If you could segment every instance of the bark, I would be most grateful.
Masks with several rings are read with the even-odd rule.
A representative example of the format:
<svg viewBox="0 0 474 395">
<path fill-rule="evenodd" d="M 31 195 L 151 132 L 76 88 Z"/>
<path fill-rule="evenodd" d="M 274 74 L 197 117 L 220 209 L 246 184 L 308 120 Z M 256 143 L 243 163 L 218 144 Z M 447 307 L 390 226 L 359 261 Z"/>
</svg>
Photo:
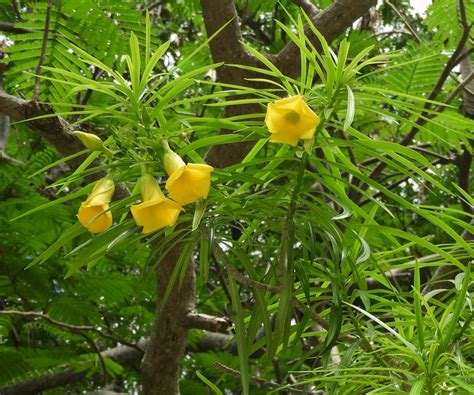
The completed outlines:
<svg viewBox="0 0 474 395">
<path fill-rule="evenodd" d="M 173 272 L 180 255 L 182 246 L 178 242 L 162 261 L 159 265 L 157 271 L 157 303 L 155 319 L 146 353 L 143 360 L 142 369 L 142 375 L 143 393 L 146 395 L 179 394 L 179 380 L 180 364 L 184 355 L 189 330 L 184 318 L 193 312 L 195 307 L 195 273 L 193 259 L 188 264 L 182 287 L 175 283 L 166 304 L 162 305 L 163 298 L 171 280 Z"/>
<path fill-rule="evenodd" d="M 62 117 L 56 116 L 28 121 L 26 123 L 30 128 L 37 132 L 59 151 L 64 156 L 69 156 L 83 149 L 81 143 L 72 135 L 72 131 L 68 124 Z M 28 101 L 8 94 L 0 90 L 0 112 L 16 120 L 24 121 L 29 119 L 54 113 L 54 111 L 50 106 L 34 101 Z M 76 167 L 82 162 L 83 158 L 77 158 L 69 162 L 71 166 Z"/>
<path fill-rule="evenodd" d="M 46 104 L 35 101 L 28 101 L 8 94 L 0 89 L 0 113 L 18 121 L 24 121 L 33 130 L 37 132 L 58 150 L 61 155 L 68 156 L 84 149 L 84 148 L 77 138 L 71 133 L 72 129 L 66 120 L 62 117 L 53 115 L 54 111 L 52 107 Z M 127 188 L 124 184 L 117 184 L 114 198 L 123 198 L 129 196 L 129 192 Z M 83 161 L 86 157 L 82 156 L 68 161 L 68 165 L 73 168 L 77 168 Z M 105 172 L 98 172 L 87 179 L 90 181 L 95 180 L 105 176 Z M 32 119 L 46 115 L 52 115 L 48 117 L 40 119 Z"/>
<path fill-rule="evenodd" d="M 343 0 L 337 0 L 318 14 L 314 14 L 311 19 L 314 25 L 327 41 L 331 42 L 352 25 L 354 21 L 366 14 L 371 7 L 375 6 L 376 0 L 355 0 L 351 1 Z M 275 63 L 282 72 L 288 76 L 295 77 L 299 74 L 301 65 L 299 48 L 295 43 L 291 42 L 284 47 L 276 57 Z M 317 39 L 314 35 L 309 27 L 305 27 L 305 32 L 317 49 L 321 47 Z"/>
</svg>

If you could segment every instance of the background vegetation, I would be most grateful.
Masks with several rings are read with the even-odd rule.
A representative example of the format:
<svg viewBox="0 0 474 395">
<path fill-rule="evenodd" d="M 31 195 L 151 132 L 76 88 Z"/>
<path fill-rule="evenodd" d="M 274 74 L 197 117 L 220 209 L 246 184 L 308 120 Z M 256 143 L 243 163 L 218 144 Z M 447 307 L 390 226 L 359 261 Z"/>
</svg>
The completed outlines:
<svg viewBox="0 0 474 395">
<path fill-rule="evenodd" d="M 126 393 L 167 394 L 181 394 L 268 393 L 350 394 L 385 393 L 441 394 L 474 392 L 472 303 L 473 201 L 471 194 L 474 100 L 472 21 L 474 6 L 471 0 L 434 0 L 423 15 L 415 14 L 408 1 L 281 1 L 230 0 L 114 1 L 0 1 L 1 58 L 0 127 L 0 394 L 81 393 L 102 389 Z M 163 137 L 189 162 L 207 162 L 215 167 L 208 205 L 188 206 L 176 226 L 145 237 L 128 214 L 129 206 L 139 198 L 135 186 L 143 164 L 164 182 L 160 146 Z M 313 143 L 292 147 L 269 143 L 263 120 L 268 103 L 299 92 L 322 119 Z M 112 206 L 115 225 L 100 235 L 92 235 L 76 221 L 77 210 L 93 181 L 112 171 L 118 186 Z M 73 129 L 98 134 L 115 154 L 111 159 L 88 151 L 70 134 Z"/>
</svg>

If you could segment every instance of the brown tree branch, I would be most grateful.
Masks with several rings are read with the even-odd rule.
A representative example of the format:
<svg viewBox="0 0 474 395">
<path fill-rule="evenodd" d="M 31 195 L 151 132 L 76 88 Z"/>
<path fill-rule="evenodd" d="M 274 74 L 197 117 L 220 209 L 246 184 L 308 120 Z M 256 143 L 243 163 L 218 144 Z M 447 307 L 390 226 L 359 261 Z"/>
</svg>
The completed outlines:
<svg viewBox="0 0 474 395">
<path fill-rule="evenodd" d="M 0 395 L 35 395 L 48 389 L 60 387 L 73 384 L 87 378 L 87 369 L 79 372 L 71 368 L 67 368 L 62 371 L 42 375 L 42 376 L 23 382 L 7 385 L 0 387 Z M 142 350 L 147 349 L 149 342 L 149 338 L 141 339 L 137 344 L 138 348 L 133 348 L 121 345 L 102 352 L 102 358 L 109 358 L 124 366 L 134 366 L 140 363 L 143 356 Z M 230 343 L 233 337 L 229 335 L 204 331 L 204 336 L 194 345 L 188 345 L 187 352 L 206 352 L 212 350 L 216 351 L 228 349 Z"/>
<path fill-rule="evenodd" d="M 6 33 L 16 34 L 20 34 L 36 32 L 34 30 L 25 28 L 17 27 L 14 24 L 6 22 L 0 22 L 0 31 L 2 31 Z"/>
<path fill-rule="evenodd" d="M 421 41 L 420 37 L 418 35 L 415 30 L 411 25 L 407 18 L 397 9 L 395 5 L 388 0 L 383 1 L 393 10 L 402 21 L 408 30 L 418 43 L 422 42 Z"/>
<path fill-rule="evenodd" d="M 72 133 L 72 129 L 66 120 L 59 116 L 54 115 L 54 111 L 52 107 L 46 104 L 34 101 L 28 101 L 8 94 L 0 89 L 0 113 L 8 116 L 15 120 L 24 122 L 33 130 L 37 132 L 59 151 L 62 156 L 68 156 L 78 152 L 84 148 L 77 138 Z M 119 198 L 128 197 L 130 193 L 125 185 L 120 183 L 116 187 L 115 197 Z M 84 157 L 77 157 L 68 162 L 72 168 L 78 167 L 84 159 Z M 97 179 L 104 176 L 105 172 L 98 172 L 89 179 Z"/>
<path fill-rule="evenodd" d="M 425 102 L 422 112 L 415 122 L 415 126 L 413 126 L 409 133 L 404 136 L 400 142 L 400 145 L 405 146 L 410 145 L 422 126 L 426 125 L 428 121 L 444 111 L 448 106 L 439 106 L 435 109 L 435 113 L 427 112 L 431 107 L 431 103 Z M 437 82 L 433 88 L 427 100 L 432 100 L 436 99 L 453 68 L 458 64 L 459 58 L 458 47 L 453 53 L 446 65 Z M 388 165 L 384 162 L 380 162 L 372 171 L 368 177 L 372 179 L 376 179 Z M 451 103 L 454 98 L 461 93 L 466 85 L 462 83 L 447 97 L 445 104 Z M 360 192 L 354 192 L 350 194 L 351 200 L 357 203 L 361 196 Z M 469 31 L 467 31 L 467 35 L 464 35 L 459 44 L 466 42 Z M 361 185 L 361 189 L 365 191 L 369 185 L 365 183 Z M 470 80 L 473 77 L 469 77 Z"/>
<path fill-rule="evenodd" d="M 26 124 L 33 130 L 37 132 L 59 151 L 64 156 L 69 156 L 83 149 L 83 147 L 77 138 L 72 135 L 72 131 L 67 122 L 62 117 L 54 116 L 54 110 L 48 105 L 32 101 L 28 101 L 8 94 L 0 90 L 0 112 L 18 121 L 26 121 Z M 76 167 L 82 163 L 83 158 L 77 158 L 70 161 L 71 166 Z M 39 117 L 51 115 L 50 117 L 39 119 L 32 119 Z"/>
<path fill-rule="evenodd" d="M 310 18 L 314 18 L 320 11 L 311 1 L 312 0 L 292 0 L 294 4 L 300 7 Z"/>
<path fill-rule="evenodd" d="M 157 284 L 157 300 L 154 325 L 151 332 L 149 346 L 146 351 L 142 365 L 142 375 L 143 395 L 179 394 L 179 381 L 180 365 L 185 352 L 189 329 L 183 322 L 183 318 L 195 311 L 195 271 L 193 259 L 186 265 L 183 286 L 174 285 L 165 304 L 163 303 L 168 287 L 172 286 L 171 281 L 177 263 L 181 255 L 183 244 L 178 242 L 167 254 L 160 263 L 156 274 Z"/>
<path fill-rule="evenodd" d="M 204 314 L 189 313 L 185 318 L 185 322 L 184 325 L 190 329 L 202 329 L 210 332 L 223 333 L 227 333 L 229 327 L 231 323 L 227 319 L 216 317 L 214 317 Z"/>
<path fill-rule="evenodd" d="M 376 4 L 376 0 L 336 0 L 331 5 L 315 15 L 311 19 L 313 24 L 329 43 L 331 42 L 352 25 L 352 23 L 367 12 L 370 8 Z M 300 73 L 300 52 L 299 47 L 293 42 L 289 42 L 275 57 L 275 64 L 286 76 L 295 77 Z M 311 40 L 315 48 L 320 48 L 320 44 L 308 26 L 304 32 Z"/>
<path fill-rule="evenodd" d="M 84 332 L 93 332 L 104 338 L 117 342 L 132 348 L 137 348 L 137 345 L 129 342 L 114 335 L 104 332 L 97 327 L 93 326 L 80 326 L 74 325 L 60 321 L 56 320 L 45 314 L 37 312 L 28 312 L 12 310 L 1 310 L 0 315 L 11 315 L 24 317 L 31 318 L 40 318 L 51 323 L 55 325 L 66 329 L 73 333 L 77 334 L 81 334 Z"/>
</svg>

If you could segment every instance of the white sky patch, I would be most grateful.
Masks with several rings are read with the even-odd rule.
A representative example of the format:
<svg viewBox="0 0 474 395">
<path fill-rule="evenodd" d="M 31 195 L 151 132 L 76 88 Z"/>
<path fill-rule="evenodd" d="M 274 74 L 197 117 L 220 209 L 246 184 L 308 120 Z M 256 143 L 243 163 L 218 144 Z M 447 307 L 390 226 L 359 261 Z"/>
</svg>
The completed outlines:
<svg viewBox="0 0 474 395">
<path fill-rule="evenodd" d="M 417 13 L 423 16 L 426 16 L 426 10 L 428 7 L 433 2 L 430 0 L 411 0 L 410 3 L 411 5 L 414 9 L 415 13 Z"/>
</svg>

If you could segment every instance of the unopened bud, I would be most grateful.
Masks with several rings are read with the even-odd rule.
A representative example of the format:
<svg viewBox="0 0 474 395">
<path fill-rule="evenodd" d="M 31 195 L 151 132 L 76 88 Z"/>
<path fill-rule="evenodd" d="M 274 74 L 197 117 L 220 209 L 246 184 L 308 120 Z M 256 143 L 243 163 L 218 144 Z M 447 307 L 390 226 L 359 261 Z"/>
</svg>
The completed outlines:
<svg viewBox="0 0 474 395">
<path fill-rule="evenodd" d="M 167 150 L 169 151 L 166 151 L 163 158 L 163 162 L 165 169 L 166 173 L 170 176 L 176 171 L 180 168 L 186 165 L 182 158 L 176 153 L 171 150 Z"/>
<path fill-rule="evenodd" d="M 74 131 L 73 133 L 81 142 L 86 148 L 92 151 L 102 151 L 104 150 L 103 141 L 97 136 L 93 134 L 79 131 Z"/>
</svg>

